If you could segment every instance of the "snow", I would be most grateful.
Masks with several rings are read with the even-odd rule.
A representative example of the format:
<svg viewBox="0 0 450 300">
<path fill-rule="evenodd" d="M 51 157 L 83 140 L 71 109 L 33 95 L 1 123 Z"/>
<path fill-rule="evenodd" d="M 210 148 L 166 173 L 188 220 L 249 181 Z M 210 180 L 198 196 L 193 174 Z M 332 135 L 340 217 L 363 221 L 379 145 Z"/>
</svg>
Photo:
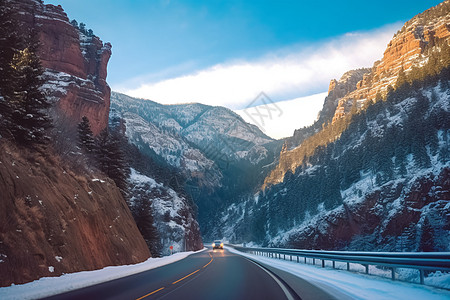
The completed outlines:
<svg viewBox="0 0 450 300">
<path fill-rule="evenodd" d="M 147 176 L 143 175 L 138 172 L 133 168 L 130 168 L 131 172 L 130 176 L 130 180 L 135 184 L 137 185 L 140 184 L 149 184 L 150 188 L 153 188 L 162 187 L 162 184 L 158 184 L 154 179 Z"/>
<path fill-rule="evenodd" d="M 131 193 L 133 194 L 130 200 L 131 205 L 135 206 L 138 201 L 150 201 L 154 218 L 154 224 L 158 231 L 162 247 L 162 254 L 169 254 L 169 246 L 173 246 L 173 251 L 182 251 L 185 247 L 185 236 L 189 236 L 193 224 L 197 222 L 189 210 L 189 205 L 184 197 L 169 187 L 157 182 L 152 178 L 146 176 L 131 168 L 131 172 L 129 181 L 133 188 Z"/>
<path fill-rule="evenodd" d="M 90 181 L 95 182 L 105 183 L 106 181 L 96 178 L 95 178 Z"/>
<path fill-rule="evenodd" d="M 74 290 L 124 277 L 156 268 L 162 266 L 181 260 L 192 254 L 203 251 L 207 248 L 202 249 L 204 250 L 196 251 L 175 253 L 173 255 L 160 258 L 150 258 L 144 262 L 132 265 L 115 266 L 107 267 L 99 270 L 78 272 L 77 273 L 65 274 L 59 277 L 44 277 L 29 283 L 0 288 L 0 299 L 4 300 L 15 299 L 32 299 L 48 297 L 54 295 Z M 54 271 L 54 267 L 50 266 L 49 269 L 50 273 Z"/>
<path fill-rule="evenodd" d="M 252 259 L 290 273 L 303 279 L 315 285 L 328 290 L 337 290 L 346 296 L 355 299 L 375 299 L 379 300 L 388 299 L 417 299 L 438 300 L 450 299 L 450 291 L 417 284 L 403 282 L 362 274 L 353 273 L 348 271 L 325 268 L 288 261 L 254 255 L 241 252 L 229 247 L 225 247 L 229 251 Z M 450 276 L 441 274 L 427 277 L 425 283 L 430 284 L 440 281 L 446 281 L 450 284 Z"/>
</svg>

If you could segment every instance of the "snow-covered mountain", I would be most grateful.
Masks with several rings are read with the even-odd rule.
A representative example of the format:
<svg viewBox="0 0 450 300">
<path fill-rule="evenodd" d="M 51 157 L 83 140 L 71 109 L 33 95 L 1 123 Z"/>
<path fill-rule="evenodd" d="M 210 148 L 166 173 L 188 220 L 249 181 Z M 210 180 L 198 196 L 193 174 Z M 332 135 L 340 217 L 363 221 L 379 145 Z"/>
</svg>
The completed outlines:
<svg viewBox="0 0 450 300">
<path fill-rule="evenodd" d="M 371 71 L 364 69 L 348 73 L 338 82 L 332 82 L 319 122 L 300 131 L 285 143 L 276 166 L 271 171 L 259 193 L 249 195 L 223 209 L 214 232 L 234 242 L 253 242 L 260 244 L 300 248 L 402 251 L 450 251 L 450 183 L 449 179 L 450 165 L 448 141 L 450 137 L 450 32 L 447 23 L 450 10 L 450 1 L 447 0 L 408 21 L 389 44 L 382 60 L 375 63 Z"/>
<path fill-rule="evenodd" d="M 124 115 L 125 120 L 132 121 L 134 117 L 139 116 L 143 121 L 151 123 L 154 127 L 148 131 L 160 130 L 165 133 L 169 132 L 179 140 L 183 138 L 188 142 L 192 143 L 209 157 L 216 161 L 219 157 L 233 161 L 246 160 L 253 164 L 257 164 L 268 156 L 266 145 L 274 140 L 261 132 L 257 126 L 246 123 L 239 115 L 224 107 L 215 107 L 196 103 L 173 105 L 164 105 L 148 100 L 133 98 L 119 93 L 113 92 L 111 97 L 112 101 L 111 107 Z M 146 140 L 146 144 L 158 153 L 161 147 L 159 141 Z M 129 129 L 131 137 L 133 129 Z M 170 157 L 165 157 L 166 160 L 170 161 Z M 128 124 L 127 128 L 134 125 Z"/>
<path fill-rule="evenodd" d="M 111 98 L 111 108 L 113 113 L 125 120 L 126 134 L 130 142 L 137 146 L 141 152 L 151 157 L 156 161 L 161 160 L 173 167 L 175 172 L 181 174 L 186 180 L 184 188 L 199 207 L 199 221 L 204 235 L 208 236 L 209 224 L 220 208 L 236 200 L 240 195 L 252 192 L 260 185 L 270 169 L 261 167 L 271 164 L 281 149 L 281 142 L 272 139 L 264 134 L 257 126 L 246 123 L 239 115 L 224 107 L 215 107 L 196 103 L 173 105 L 162 105 L 149 100 L 139 99 L 113 92 Z"/>
<path fill-rule="evenodd" d="M 320 148 L 299 167 L 286 175 L 281 183 L 274 185 L 240 203 L 233 204 L 223 211 L 216 231 L 232 241 L 251 241 L 268 245 L 300 248 L 401 251 L 450 251 L 450 161 L 449 157 L 450 122 L 450 81 L 444 77 L 419 88 L 394 92 L 384 101 L 378 102 L 356 116 L 337 141 Z"/>
</svg>

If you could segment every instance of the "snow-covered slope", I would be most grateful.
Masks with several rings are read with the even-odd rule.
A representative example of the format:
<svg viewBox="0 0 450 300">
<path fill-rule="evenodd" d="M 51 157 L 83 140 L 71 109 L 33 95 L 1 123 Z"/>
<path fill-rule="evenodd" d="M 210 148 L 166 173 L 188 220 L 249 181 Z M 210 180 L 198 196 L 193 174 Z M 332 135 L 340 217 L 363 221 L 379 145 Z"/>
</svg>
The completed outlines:
<svg viewBox="0 0 450 300">
<path fill-rule="evenodd" d="M 150 214 L 152 214 L 153 220 L 153 225 L 156 227 L 159 241 L 156 241 L 154 235 L 148 234 L 149 238 L 155 239 L 147 242 L 153 247 L 159 242 L 159 250 L 162 255 L 166 255 L 170 254 L 169 246 L 173 246 L 173 251 L 177 252 L 202 248 L 199 227 L 192 206 L 185 197 L 174 191 L 173 189 L 155 181 L 154 179 L 144 175 L 131 168 L 131 174 L 129 180 L 132 187 L 130 192 L 131 196 L 130 203 L 131 209 L 138 224 L 143 219 Z M 148 237 L 143 233 L 144 238 Z"/>
<path fill-rule="evenodd" d="M 253 164 L 257 164 L 268 155 L 265 145 L 273 141 L 254 125 L 246 123 L 239 115 L 224 107 L 214 107 L 196 103 L 173 105 L 162 105 L 152 101 L 134 98 L 121 94 L 113 92 L 111 98 L 111 107 L 120 113 L 124 114 L 125 119 L 129 122 L 138 115 L 143 120 L 153 125 L 152 131 L 157 128 L 166 133 L 170 133 L 173 137 L 178 139 L 185 138 L 188 142 L 192 143 L 214 161 L 223 155 L 229 160 L 247 160 Z M 160 140 L 147 140 L 146 143 L 151 147 L 158 148 Z M 127 127 L 133 126 L 130 122 Z M 134 115 L 126 114 L 124 113 L 134 113 Z"/>
<path fill-rule="evenodd" d="M 203 184 L 214 187 L 220 186 L 220 180 L 222 175 L 215 165 L 214 161 L 206 158 L 204 154 L 176 132 L 159 127 L 153 123 L 146 120 L 137 114 L 130 112 L 125 112 L 122 116 L 126 123 L 126 135 L 133 144 L 138 145 L 143 151 L 146 148 L 153 150 L 156 154 L 160 156 L 170 165 L 182 171 L 186 177 L 200 179 Z M 207 178 L 203 178 L 204 173 L 211 175 Z"/>
<path fill-rule="evenodd" d="M 305 159 L 303 164 L 292 172 L 287 173 L 282 182 L 267 189 L 255 197 L 248 197 L 243 203 L 231 205 L 224 210 L 220 219 L 221 233 L 232 241 L 252 241 L 262 244 L 300 248 L 402 251 L 450 251 L 450 161 L 448 142 L 450 138 L 450 84 L 446 75 L 432 77 L 411 87 L 407 86 L 391 93 L 385 101 L 381 101 L 354 115 L 351 122 L 336 141 L 324 147 L 319 147 L 311 157 Z"/>
</svg>

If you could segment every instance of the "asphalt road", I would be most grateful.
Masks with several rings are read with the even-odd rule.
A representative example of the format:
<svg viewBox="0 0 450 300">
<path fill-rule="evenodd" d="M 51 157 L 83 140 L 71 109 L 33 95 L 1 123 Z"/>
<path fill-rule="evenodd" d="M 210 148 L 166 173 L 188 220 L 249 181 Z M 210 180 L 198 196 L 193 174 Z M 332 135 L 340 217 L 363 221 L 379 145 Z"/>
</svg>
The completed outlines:
<svg viewBox="0 0 450 300">
<path fill-rule="evenodd" d="M 320 289 L 287 274 L 275 274 L 275 270 L 258 264 L 248 259 L 225 250 L 214 250 L 208 249 L 171 264 L 133 275 L 100 284 L 58 295 L 53 296 L 48 299 L 167 299 L 225 299 L 229 300 L 238 299 L 334 299 L 330 295 Z"/>
</svg>

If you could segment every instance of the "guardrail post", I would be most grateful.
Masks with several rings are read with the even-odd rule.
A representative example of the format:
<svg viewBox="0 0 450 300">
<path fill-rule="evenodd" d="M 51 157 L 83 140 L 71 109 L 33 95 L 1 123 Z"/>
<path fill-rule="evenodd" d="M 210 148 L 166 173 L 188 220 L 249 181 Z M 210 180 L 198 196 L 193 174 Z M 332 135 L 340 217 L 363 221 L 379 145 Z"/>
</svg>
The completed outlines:
<svg viewBox="0 0 450 300">
<path fill-rule="evenodd" d="M 368 274 L 369 274 L 369 265 L 365 265 L 365 273 Z"/>
<path fill-rule="evenodd" d="M 419 269 L 420 275 L 419 273 L 420 279 L 420 284 L 424 284 L 424 271 L 423 269 Z"/>
<path fill-rule="evenodd" d="M 315 258 L 313 258 L 313 265 L 315 265 Z"/>
<path fill-rule="evenodd" d="M 322 268 L 326 267 L 325 266 L 325 260 L 322 259 Z"/>
<path fill-rule="evenodd" d="M 297 263 L 299 263 L 299 256 L 297 256 Z"/>
<path fill-rule="evenodd" d="M 395 268 L 393 267 L 391 268 L 392 274 L 392 280 L 393 280 L 397 279 L 395 277 Z"/>
<path fill-rule="evenodd" d="M 335 261 L 333 259 L 332 264 L 333 270 L 335 267 Z"/>
<path fill-rule="evenodd" d="M 290 261 L 292 261 L 292 255 L 290 255 Z"/>
<path fill-rule="evenodd" d="M 286 259 L 285 254 L 283 254 L 284 256 L 283 260 L 285 260 Z"/>
<path fill-rule="evenodd" d="M 306 258 L 305 256 L 304 258 L 304 263 L 306 264 L 307 263 Z"/>
<path fill-rule="evenodd" d="M 350 265 L 348 261 L 347 264 L 347 271 L 350 271 Z"/>
</svg>

